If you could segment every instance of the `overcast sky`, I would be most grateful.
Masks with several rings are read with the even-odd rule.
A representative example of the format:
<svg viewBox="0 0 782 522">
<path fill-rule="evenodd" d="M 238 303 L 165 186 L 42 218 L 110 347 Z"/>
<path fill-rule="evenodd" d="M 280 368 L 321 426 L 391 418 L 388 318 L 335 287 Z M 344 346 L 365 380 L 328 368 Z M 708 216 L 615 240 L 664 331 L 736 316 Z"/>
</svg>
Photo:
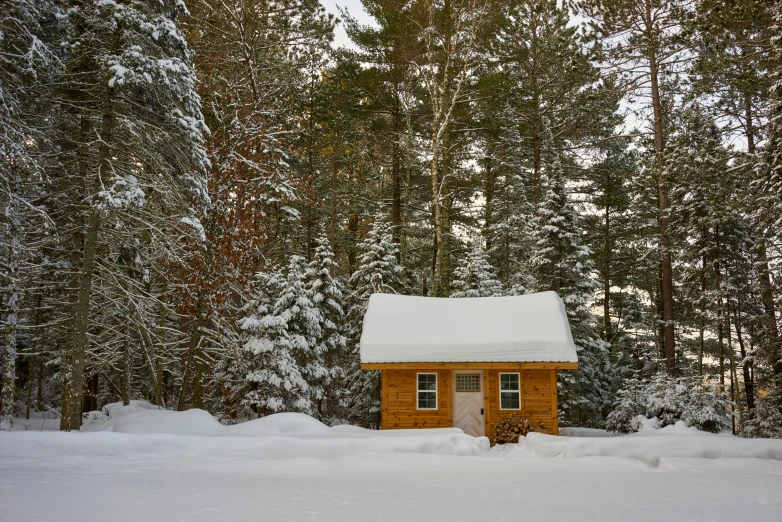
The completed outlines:
<svg viewBox="0 0 782 522">
<path fill-rule="evenodd" d="M 329 13 L 339 16 L 339 11 L 336 6 L 344 8 L 361 23 L 369 24 L 373 20 L 364 10 L 360 0 L 321 0 L 321 2 Z M 350 43 L 342 25 L 336 27 L 334 45 L 339 46 L 347 45 Z"/>
</svg>

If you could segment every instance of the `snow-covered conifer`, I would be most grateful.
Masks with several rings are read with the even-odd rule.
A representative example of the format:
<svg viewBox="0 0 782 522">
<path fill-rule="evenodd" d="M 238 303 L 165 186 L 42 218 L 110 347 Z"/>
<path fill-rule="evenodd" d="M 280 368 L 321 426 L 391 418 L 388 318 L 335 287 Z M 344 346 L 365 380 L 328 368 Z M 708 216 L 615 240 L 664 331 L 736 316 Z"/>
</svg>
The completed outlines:
<svg viewBox="0 0 782 522">
<path fill-rule="evenodd" d="M 559 161 L 552 166 L 535 216 L 530 226 L 535 248 L 531 260 L 538 291 L 555 290 L 563 301 L 579 357 L 579 370 L 575 372 L 564 372 L 561 376 L 561 390 L 560 409 L 564 416 L 563 422 L 599 426 L 604 418 L 603 413 L 612 401 L 611 392 L 614 379 L 610 372 L 607 349 L 596 333 L 595 319 L 590 306 L 597 284 L 592 277 L 593 263 L 590 250 L 584 243 L 582 226 L 578 214 L 567 196 L 562 166 Z"/>
<path fill-rule="evenodd" d="M 286 275 L 277 270 L 259 274 L 256 293 L 248 306 L 248 315 L 237 323 L 244 333 L 242 337 L 242 363 L 240 367 L 247 389 L 241 402 L 259 415 L 285 411 L 299 411 L 309 413 L 311 409 L 310 391 L 305 375 L 309 375 L 303 365 L 309 364 L 318 332 L 319 315 L 313 309 L 303 282 L 303 259 L 298 256 L 292 256 Z"/>
<path fill-rule="evenodd" d="M 360 254 L 357 268 L 350 278 L 351 293 L 347 335 L 350 352 L 350 362 L 347 378 L 350 396 L 347 400 L 348 415 L 352 422 L 369 427 L 379 427 L 380 397 L 379 372 L 360 370 L 359 343 L 363 319 L 371 293 L 401 293 L 404 289 L 404 269 L 397 261 L 398 248 L 393 241 L 390 225 L 379 216 L 375 220 L 373 226 L 359 246 Z"/>
<path fill-rule="evenodd" d="M 157 322 L 137 314 L 157 307 L 125 306 L 137 300 L 148 301 L 152 260 L 170 263 L 177 237 L 188 234 L 201 235 L 198 206 L 206 200 L 206 187 L 202 176 L 208 164 L 203 137 L 206 132 L 188 46 L 179 19 L 187 13 L 182 1 L 172 0 L 156 2 L 76 2 L 67 12 L 67 36 L 61 44 L 67 72 L 56 81 L 55 114 L 59 169 L 65 174 L 58 181 L 62 196 L 54 215 L 69 251 L 63 253 L 74 274 L 68 320 L 73 326 L 62 358 L 63 400 L 62 430 L 79 429 L 86 372 L 97 362 L 88 360 L 90 337 L 101 327 L 91 309 L 97 305 L 118 307 L 113 317 L 124 316 L 134 327 L 116 330 L 132 345 L 140 345 L 138 337 L 152 336 L 157 330 L 146 326 Z M 116 265 L 123 262 L 120 249 L 133 245 L 129 264 L 141 258 L 141 271 L 129 273 Z"/>
<path fill-rule="evenodd" d="M 607 419 L 607 427 L 609 431 L 624 433 L 639 431 L 643 424 L 641 416 L 647 419 L 656 419 L 656 426 L 660 428 L 683 421 L 689 426 L 704 431 L 717 433 L 729 428 L 728 409 L 728 402 L 716 392 L 706 389 L 698 378 L 686 377 L 672 377 L 662 373 L 657 373 L 650 379 L 631 378 L 626 380 L 617 395 L 615 404 Z"/>
<path fill-rule="evenodd" d="M 339 405 L 343 397 L 342 389 L 345 375 L 345 365 L 348 361 L 346 351 L 346 339 L 343 333 L 345 322 L 344 300 L 345 292 L 343 281 L 336 275 L 337 265 L 334 259 L 334 253 L 326 235 L 322 235 L 317 238 L 313 258 L 308 267 L 306 275 L 306 284 L 313 306 L 319 311 L 320 321 L 320 332 L 314 348 L 314 358 L 321 369 L 316 372 L 307 372 L 309 385 L 312 391 L 313 411 L 318 418 L 327 421 L 341 416 Z"/>
<path fill-rule="evenodd" d="M 9 0 L 0 8 L 0 430 L 8 429 L 11 423 L 16 381 L 16 360 L 18 355 L 20 329 L 26 317 L 36 314 L 24 305 L 25 286 L 39 286 L 40 258 L 44 247 L 53 247 L 52 235 L 41 234 L 41 230 L 52 229 L 47 207 L 42 204 L 48 194 L 44 172 L 50 136 L 46 134 L 49 120 L 48 86 L 60 65 L 55 43 L 58 32 L 47 25 L 52 23 L 60 12 L 60 6 L 47 0 Z"/>
<path fill-rule="evenodd" d="M 454 270 L 453 275 L 452 285 L 455 290 L 451 293 L 451 297 L 484 297 L 501 296 L 505 293 L 502 283 L 496 277 L 483 246 L 478 239 L 474 239 L 472 247 L 463 264 Z"/>
</svg>

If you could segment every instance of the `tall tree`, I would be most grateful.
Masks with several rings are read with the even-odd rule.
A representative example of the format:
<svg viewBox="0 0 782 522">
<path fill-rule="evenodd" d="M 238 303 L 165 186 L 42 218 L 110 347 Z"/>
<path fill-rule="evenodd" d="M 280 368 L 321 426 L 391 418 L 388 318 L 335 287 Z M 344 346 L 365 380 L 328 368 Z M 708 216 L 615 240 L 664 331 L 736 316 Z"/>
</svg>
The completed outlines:
<svg viewBox="0 0 782 522">
<path fill-rule="evenodd" d="M 314 308 L 319 312 L 315 315 L 319 320 L 319 334 L 316 341 L 311 369 L 307 371 L 316 416 L 324 421 L 335 420 L 344 416 L 340 405 L 345 398 L 346 368 L 348 361 L 346 338 L 344 334 L 345 324 L 345 286 L 342 279 L 337 275 L 338 267 L 334 259 L 334 253 L 326 236 L 322 235 L 316 241 L 316 246 L 312 260 L 308 266 L 305 279 L 307 289 Z"/>
<path fill-rule="evenodd" d="M 167 211 L 186 219 L 190 201 L 197 201 L 206 193 L 201 174 L 208 164 L 203 145 L 203 135 L 206 131 L 200 112 L 200 100 L 195 91 L 196 80 L 191 65 L 191 55 L 177 21 L 185 13 L 183 4 L 171 0 L 152 4 L 132 4 L 73 2 L 67 12 L 70 33 L 62 45 L 66 50 L 66 71 L 58 80 L 58 138 L 62 152 L 60 163 L 65 171 L 63 189 L 69 198 L 60 216 L 71 239 L 69 259 L 71 265 L 70 334 L 62 362 L 63 396 L 61 430 L 80 429 L 86 360 L 88 348 L 95 272 L 102 264 L 108 229 L 101 233 L 102 225 L 118 210 L 127 210 L 126 217 L 134 220 L 133 209 L 161 208 L 144 202 L 166 197 Z"/>
<path fill-rule="evenodd" d="M 615 384 L 610 372 L 605 345 L 596 334 L 594 317 L 590 308 L 590 302 L 597 286 L 591 275 L 594 266 L 590 256 L 590 249 L 584 245 L 581 221 L 566 192 L 562 165 L 558 162 L 550 172 L 531 228 L 535 244 L 532 262 L 537 291 L 554 290 L 561 298 L 565 307 L 578 354 L 580 367 L 578 371 L 562 376 L 562 398 L 560 405 L 564 422 L 579 425 L 601 425 L 604 421 L 603 414 L 612 400 L 612 388 Z"/>
<path fill-rule="evenodd" d="M 577 13 L 587 18 L 589 26 L 602 52 L 602 59 L 609 72 L 620 76 L 618 86 L 623 91 L 644 102 L 652 115 L 651 125 L 655 154 L 653 164 L 657 194 L 661 268 L 661 311 L 664 333 L 664 347 L 667 372 L 672 375 L 676 373 L 673 265 L 671 238 L 669 228 L 669 183 L 664 174 L 661 163 L 666 141 L 666 116 L 672 87 L 677 84 L 673 76 L 680 72 L 683 55 L 683 46 L 678 36 L 685 13 L 686 2 L 679 0 L 575 0 L 573 4 Z"/>
</svg>

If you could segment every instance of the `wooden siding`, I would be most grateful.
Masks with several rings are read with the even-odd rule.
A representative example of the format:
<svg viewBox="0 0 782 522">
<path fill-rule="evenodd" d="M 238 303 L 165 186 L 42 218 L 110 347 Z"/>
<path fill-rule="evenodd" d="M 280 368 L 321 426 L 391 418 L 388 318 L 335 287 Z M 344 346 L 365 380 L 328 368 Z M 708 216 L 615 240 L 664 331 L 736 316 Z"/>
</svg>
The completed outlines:
<svg viewBox="0 0 782 522">
<path fill-rule="evenodd" d="M 417 410 L 416 405 L 416 374 L 428 370 L 382 370 L 382 396 L 381 425 L 383 429 L 427 428 L 452 427 L 452 397 L 451 370 L 431 370 L 431 373 L 438 373 L 438 410 Z"/>
<path fill-rule="evenodd" d="M 382 370 L 382 396 L 381 425 L 383 429 L 428 428 L 449 427 L 453 426 L 452 415 L 452 372 L 448 370 L 430 370 L 438 375 L 438 410 L 416 410 L 416 374 L 422 370 Z M 556 385 L 557 379 L 557 370 L 529 369 L 520 371 L 521 381 L 521 409 L 514 412 L 520 415 L 527 417 L 536 428 L 543 423 L 545 433 L 558 434 Z M 488 370 L 484 372 L 485 435 L 492 439 L 496 424 L 515 411 L 499 409 L 499 374 L 501 370 Z"/>
<path fill-rule="evenodd" d="M 553 434 L 559 434 L 556 419 L 557 414 L 556 401 L 556 370 L 520 370 L 521 386 L 521 410 L 500 410 L 499 399 L 499 376 L 500 370 L 488 370 L 486 374 L 486 387 L 487 392 L 486 401 L 488 406 L 485 418 L 486 436 L 493 438 L 495 425 L 514 412 L 521 416 L 529 418 L 532 425 L 538 430 L 538 425 L 543 424 L 544 428 L 538 431 Z"/>
</svg>

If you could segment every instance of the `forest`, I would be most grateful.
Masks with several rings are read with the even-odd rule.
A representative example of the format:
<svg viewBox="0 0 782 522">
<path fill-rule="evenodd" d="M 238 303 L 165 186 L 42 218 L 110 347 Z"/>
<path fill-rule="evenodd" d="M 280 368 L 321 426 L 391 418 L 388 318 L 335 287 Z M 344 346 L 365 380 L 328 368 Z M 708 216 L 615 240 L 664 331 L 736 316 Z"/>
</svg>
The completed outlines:
<svg viewBox="0 0 782 522">
<path fill-rule="evenodd" d="M 37 411 L 59 415 L 61 431 L 79 430 L 84 414 L 117 401 L 144 400 L 171 410 L 204 409 L 228 425 L 283 411 L 303 412 L 329 424 L 379 425 L 379 376 L 359 369 L 359 338 L 368 296 L 380 292 L 448 298 L 501 296 L 555 290 L 565 305 L 579 357 L 579 371 L 562 373 L 559 384 L 561 425 L 628 431 L 637 412 L 681 410 L 691 426 L 749 437 L 782 437 L 782 346 L 779 309 L 782 304 L 782 1 L 740 0 L 361 0 L 373 23 L 363 25 L 345 9 L 335 18 L 316 0 L 4 0 L 0 11 L 0 428 Z M 336 25 L 342 24 L 352 45 L 333 46 Z"/>
</svg>

